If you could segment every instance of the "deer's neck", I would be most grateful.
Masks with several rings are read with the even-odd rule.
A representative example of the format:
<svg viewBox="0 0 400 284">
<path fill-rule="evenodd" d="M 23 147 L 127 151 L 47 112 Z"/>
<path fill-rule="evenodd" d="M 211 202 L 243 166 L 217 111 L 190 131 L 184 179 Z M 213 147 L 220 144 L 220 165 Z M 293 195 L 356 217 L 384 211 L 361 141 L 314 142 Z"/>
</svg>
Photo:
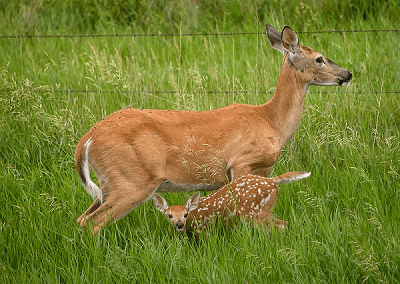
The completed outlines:
<svg viewBox="0 0 400 284">
<path fill-rule="evenodd" d="M 267 119 L 272 127 L 280 136 L 279 138 L 282 146 L 293 136 L 298 127 L 302 117 L 302 113 L 305 95 L 308 88 L 307 82 L 303 79 L 301 71 L 296 69 L 290 64 L 285 55 L 285 57 L 277 84 L 277 86 L 273 96 L 265 105 Z"/>
</svg>

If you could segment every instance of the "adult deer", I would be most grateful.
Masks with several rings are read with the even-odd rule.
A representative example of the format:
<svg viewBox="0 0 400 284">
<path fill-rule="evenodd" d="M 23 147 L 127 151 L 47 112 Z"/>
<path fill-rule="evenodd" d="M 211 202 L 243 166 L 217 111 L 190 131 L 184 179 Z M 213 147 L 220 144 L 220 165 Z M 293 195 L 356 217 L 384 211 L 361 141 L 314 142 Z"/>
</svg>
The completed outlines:
<svg viewBox="0 0 400 284">
<path fill-rule="evenodd" d="M 121 218 L 141 204 L 149 200 L 156 191 L 214 190 L 231 180 L 246 174 L 254 174 L 266 176 L 277 159 L 283 146 L 294 134 L 300 123 L 305 95 L 309 85 L 334 85 L 343 86 L 349 83 L 352 77 L 351 73 L 309 47 L 299 45 L 297 35 L 290 27 L 286 26 L 281 33 L 267 23 L 267 35 L 272 47 L 282 52 L 284 56 L 282 68 L 273 97 L 265 105 L 234 104 L 223 108 L 210 111 L 176 111 L 127 108 L 116 112 L 95 124 L 79 141 L 75 154 L 76 167 L 85 188 L 95 200 L 92 204 L 76 221 L 84 228 L 90 219 L 93 223 L 92 231 L 95 235 L 100 228 L 112 220 Z M 101 184 L 100 189 L 90 178 L 89 165 L 93 168 Z"/>
<path fill-rule="evenodd" d="M 272 211 L 276 202 L 278 194 L 277 184 L 292 182 L 310 176 L 311 172 L 289 172 L 273 178 L 262 177 L 250 174 L 237 178 L 229 184 L 222 187 L 201 199 L 199 191 L 191 196 L 184 206 L 176 205 L 170 207 L 164 198 L 156 194 L 153 195 L 153 200 L 155 207 L 165 215 L 176 230 L 181 231 L 187 231 L 191 229 L 197 234 L 207 227 L 208 223 L 217 217 L 221 218 L 223 222 L 231 221 L 231 219 L 240 217 L 246 221 L 252 221 L 261 226 L 267 225 L 271 223 L 278 229 L 285 229 L 288 223 L 273 217 Z"/>
</svg>

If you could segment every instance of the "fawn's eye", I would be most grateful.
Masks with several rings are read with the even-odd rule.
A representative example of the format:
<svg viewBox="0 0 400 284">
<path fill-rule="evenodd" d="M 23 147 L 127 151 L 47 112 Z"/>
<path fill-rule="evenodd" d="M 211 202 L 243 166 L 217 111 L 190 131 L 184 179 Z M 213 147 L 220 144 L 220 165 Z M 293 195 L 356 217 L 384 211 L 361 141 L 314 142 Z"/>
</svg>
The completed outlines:
<svg viewBox="0 0 400 284">
<path fill-rule="evenodd" d="M 187 218 L 188 217 L 188 213 L 185 213 L 184 216 L 184 218 Z"/>
<path fill-rule="evenodd" d="M 324 63 L 324 60 L 322 56 L 321 56 L 317 58 L 316 57 L 316 62 L 319 63 Z"/>
<path fill-rule="evenodd" d="M 172 219 L 173 217 L 172 213 L 171 215 L 170 213 L 168 216 L 169 219 Z"/>
</svg>

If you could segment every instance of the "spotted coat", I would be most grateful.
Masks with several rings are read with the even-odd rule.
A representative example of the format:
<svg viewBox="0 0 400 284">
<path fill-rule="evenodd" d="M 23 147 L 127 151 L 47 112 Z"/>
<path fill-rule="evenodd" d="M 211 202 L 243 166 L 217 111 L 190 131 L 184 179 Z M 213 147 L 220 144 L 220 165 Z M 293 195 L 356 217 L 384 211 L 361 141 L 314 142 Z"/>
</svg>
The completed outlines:
<svg viewBox="0 0 400 284">
<path fill-rule="evenodd" d="M 278 196 L 278 192 L 277 183 L 287 182 L 288 177 L 283 175 L 275 178 L 270 178 L 249 174 L 236 179 L 229 184 L 224 186 L 208 195 L 200 199 L 197 208 L 191 211 L 186 222 L 186 229 L 192 228 L 197 232 L 205 228 L 209 222 L 217 216 L 225 222 L 232 217 L 236 218 L 239 217 L 246 220 L 252 220 L 261 225 L 265 225 L 271 222 L 273 218 L 272 211 Z M 273 224 L 278 228 L 283 228 L 287 227 L 287 222 L 275 218 Z M 309 176 L 309 173 L 301 172 L 290 172 L 285 175 L 295 173 L 294 179 L 304 178 L 301 175 Z"/>
</svg>

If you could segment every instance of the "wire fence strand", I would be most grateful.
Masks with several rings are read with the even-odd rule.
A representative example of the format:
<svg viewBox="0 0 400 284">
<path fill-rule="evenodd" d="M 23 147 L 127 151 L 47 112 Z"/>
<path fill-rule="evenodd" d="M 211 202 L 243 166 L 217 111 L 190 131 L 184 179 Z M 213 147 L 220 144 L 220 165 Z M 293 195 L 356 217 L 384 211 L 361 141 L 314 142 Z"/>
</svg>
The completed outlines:
<svg viewBox="0 0 400 284">
<path fill-rule="evenodd" d="M 167 90 L 163 91 L 159 90 L 155 90 L 151 91 L 147 90 L 82 90 L 66 89 L 62 90 L 58 89 L 57 90 L 47 89 L 29 89 L 25 89 L 25 91 L 37 93 L 45 93 L 49 92 L 60 93 L 66 93 L 89 94 L 89 93 L 96 94 L 160 94 L 178 94 L 185 93 L 214 94 L 250 94 L 254 93 L 265 94 L 273 94 L 275 91 L 261 91 L 231 90 L 195 90 L 191 91 L 185 90 Z M 400 91 L 308 91 L 308 93 L 338 94 L 400 94 Z M 12 89 L 0 89 L 0 93 L 8 92 L 12 92 Z"/>
<path fill-rule="evenodd" d="M 164 33 L 136 34 L 92 34 L 58 35 L 42 35 L 38 34 L 34 35 L 0 35 L 0 39 L 12 39 L 35 38 L 92 38 L 115 37 L 177 37 L 200 36 L 229 36 L 252 35 L 261 35 L 266 33 L 264 32 L 225 32 L 220 33 L 185 33 L 181 34 L 169 33 Z M 304 31 L 298 31 L 295 33 L 311 34 L 334 33 L 368 33 L 391 32 L 400 32 L 400 29 L 369 29 L 367 30 L 340 30 Z"/>
</svg>

